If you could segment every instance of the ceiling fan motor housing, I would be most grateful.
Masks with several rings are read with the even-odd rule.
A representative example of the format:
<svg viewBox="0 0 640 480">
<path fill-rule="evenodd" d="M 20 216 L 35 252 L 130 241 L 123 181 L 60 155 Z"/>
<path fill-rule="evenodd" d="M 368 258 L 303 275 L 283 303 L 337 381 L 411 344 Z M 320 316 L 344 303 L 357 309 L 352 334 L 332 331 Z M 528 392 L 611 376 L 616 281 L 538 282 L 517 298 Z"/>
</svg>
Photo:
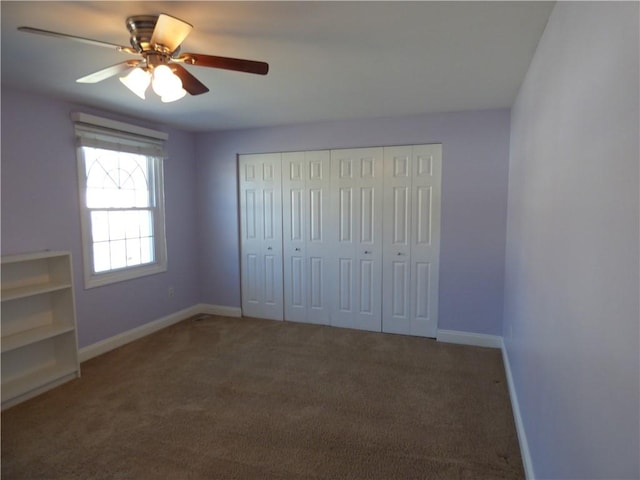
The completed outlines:
<svg viewBox="0 0 640 480">
<path fill-rule="evenodd" d="M 130 33 L 130 44 L 135 50 L 141 53 L 155 51 L 151 44 L 151 40 L 158 17 L 157 15 L 137 15 L 135 16 L 131 16 L 126 19 L 126 26 Z"/>
</svg>

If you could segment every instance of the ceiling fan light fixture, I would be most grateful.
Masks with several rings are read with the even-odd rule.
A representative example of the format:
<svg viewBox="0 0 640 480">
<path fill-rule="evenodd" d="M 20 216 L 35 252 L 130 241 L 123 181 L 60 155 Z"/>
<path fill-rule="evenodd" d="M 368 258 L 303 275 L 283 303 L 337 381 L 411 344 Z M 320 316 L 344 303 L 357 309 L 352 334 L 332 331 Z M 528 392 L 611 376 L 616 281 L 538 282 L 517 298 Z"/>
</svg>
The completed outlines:
<svg viewBox="0 0 640 480">
<path fill-rule="evenodd" d="M 130 73 L 123 77 L 120 77 L 120 81 L 130 90 L 135 94 L 142 99 L 145 99 L 145 92 L 151 82 L 151 74 L 147 71 L 141 68 L 134 68 Z"/>
<path fill-rule="evenodd" d="M 155 93 L 159 96 L 172 98 L 177 96 L 182 89 L 182 82 L 167 65 L 160 65 L 154 68 L 152 83 L 152 87 Z"/>
<path fill-rule="evenodd" d="M 161 97 L 161 101 L 164 103 L 168 103 L 176 101 L 182 98 L 186 95 L 187 91 L 183 88 L 179 88 L 181 89 L 176 91 L 168 95 L 165 95 Z"/>
</svg>

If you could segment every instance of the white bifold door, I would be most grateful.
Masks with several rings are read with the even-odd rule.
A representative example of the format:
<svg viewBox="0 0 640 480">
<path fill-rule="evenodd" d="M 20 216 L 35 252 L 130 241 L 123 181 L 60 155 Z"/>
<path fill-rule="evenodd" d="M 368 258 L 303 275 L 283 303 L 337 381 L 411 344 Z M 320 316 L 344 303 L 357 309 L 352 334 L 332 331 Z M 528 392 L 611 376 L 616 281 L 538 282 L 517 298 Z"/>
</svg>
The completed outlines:
<svg viewBox="0 0 640 480">
<path fill-rule="evenodd" d="M 385 188 L 384 193 L 384 248 L 383 259 L 382 331 L 419 336 L 435 337 L 437 327 L 440 226 L 441 145 L 420 145 L 413 146 L 385 147 L 384 152 Z"/>
<path fill-rule="evenodd" d="M 283 230 L 284 302 L 284 320 L 321 324 L 329 324 L 331 312 L 330 285 L 333 257 L 330 243 L 332 236 L 330 232 L 332 215 L 329 204 L 330 194 L 330 151 L 291 152 L 282 154 Z"/>
<path fill-rule="evenodd" d="M 381 330 L 382 259 L 383 185 L 383 147 L 336 150 L 331 151 L 332 189 L 332 220 L 336 229 L 332 245 L 332 253 L 336 258 L 331 281 L 333 308 L 331 319 L 331 325 L 351 328 L 377 331 Z"/>
<path fill-rule="evenodd" d="M 282 211 L 281 192 L 281 153 L 271 154 L 241 155 L 239 159 L 239 188 L 241 219 L 240 223 L 241 241 L 241 286 L 243 315 L 247 316 L 279 320 L 283 319 Z"/>
<path fill-rule="evenodd" d="M 437 325 L 440 234 L 440 193 L 442 161 L 442 146 L 436 144 L 297 152 L 239 156 L 242 298 L 243 315 L 322 324 L 359 329 L 435 337 Z"/>
</svg>

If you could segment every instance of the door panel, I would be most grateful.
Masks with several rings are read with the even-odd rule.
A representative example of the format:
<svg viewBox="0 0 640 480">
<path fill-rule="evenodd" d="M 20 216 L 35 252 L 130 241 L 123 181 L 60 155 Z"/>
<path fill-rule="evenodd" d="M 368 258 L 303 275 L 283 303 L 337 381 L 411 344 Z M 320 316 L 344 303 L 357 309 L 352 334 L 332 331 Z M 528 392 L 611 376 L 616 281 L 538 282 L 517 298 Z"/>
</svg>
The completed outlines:
<svg viewBox="0 0 640 480">
<path fill-rule="evenodd" d="M 276 265 L 276 261 L 275 256 L 267 253 L 264 257 L 264 281 L 265 303 L 270 306 L 276 305 L 277 303 L 281 301 L 278 295 L 281 291 L 278 285 L 276 285 L 278 275 L 277 275 L 276 271 L 282 268 L 281 265 Z"/>
<path fill-rule="evenodd" d="M 373 291 L 376 280 L 373 275 L 373 260 L 360 260 L 360 271 L 359 282 L 360 288 L 359 303 L 359 314 L 373 314 L 373 301 L 374 291 Z"/>
<path fill-rule="evenodd" d="M 316 311 L 327 308 L 327 299 L 325 293 L 325 284 L 327 280 L 324 273 L 325 259 L 321 257 L 310 257 L 309 260 L 310 269 L 309 282 L 309 288 L 310 296 L 309 307 Z"/>
<path fill-rule="evenodd" d="M 309 189 L 309 200 L 310 230 L 309 241 L 314 242 L 320 242 L 323 238 L 323 198 L 324 190 L 320 188 Z"/>
<path fill-rule="evenodd" d="M 292 307 L 305 308 L 304 296 L 304 259 L 300 256 L 291 256 L 290 259 L 291 291 L 290 304 Z"/>
<path fill-rule="evenodd" d="M 289 190 L 290 212 L 288 216 L 285 216 L 285 219 L 288 219 L 290 223 L 290 240 L 297 241 L 304 241 L 303 234 L 303 219 L 302 215 L 303 205 L 303 190 L 299 188 L 294 188 Z"/>
<path fill-rule="evenodd" d="M 352 210 L 352 206 L 353 188 L 340 188 L 339 193 L 339 206 L 337 211 L 339 216 L 338 220 L 339 230 L 339 242 L 351 242 L 352 240 L 353 217 Z"/>
<path fill-rule="evenodd" d="M 417 320 L 429 321 L 430 291 L 429 285 L 431 276 L 430 271 L 430 264 L 422 262 L 415 262 L 415 271 L 414 282 L 416 295 L 413 295 L 415 306 L 415 316 Z"/>
<path fill-rule="evenodd" d="M 374 217 L 375 211 L 374 200 L 375 196 L 374 189 L 370 187 L 361 188 L 361 195 L 359 212 L 360 238 L 360 243 L 371 245 L 374 241 L 374 228 L 377 222 L 376 222 Z"/>
<path fill-rule="evenodd" d="M 393 229 L 392 234 L 392 239 L 393 245 L 408 245 L 409 239 L 409 219 L 410 215 L 409 202 L 409 198 L 410 188 L 405 186 L 401 186 L 397 187 L 392 187 L 393 202 L 392 219 L 389 220 L 392 224 Z"/>
<path fill-rule="evenodd" d="M 416 238 L 416 244 L 424 246 L 429 246 L 431 243 L 432 204 L 431 199 L 432 188 L 429 186 L 417 186 L 415 190 L 416 192 L 416 208 L 417 210 L 415 218 Z"/>
<path fill-rule="evenodd" d="M 247 189 L 245 192 L 245 210 L 244 208 L 245 216 L 245 235 L 244 235 L 246 239 L 255 240 L 257 237 L 257 229 L 256 206 L 255 196 L 256 194 L 255 190 L 251 189 Z"/>
<path fill-rule="evenodd" d="M 274 212 L 274 196 L 277 193 L 270 189 L 265 189 L 263 192 L 263 220 L 264 224 L 263 231 L 263 240 L 273 241 L 275 235 L 279 235 L 280 233 L 274 226 L 274 222 L 277 222 L 276 216 L 280 218 L 280 212 Z"/>
<path fill-rule="evenodd" d="M 392 272 L 391 309 L 391 315 L 394 317 L 404 318 L 408 316 L 409 296 L 409 286 L 410 278 L 409 271 L 410 271 L 408 262 L 404 261 L 392 261 Z"/>
<path fill-rule="evenodd" d="M 248 253 L 246 256 L 245 269 L 246 267 L 246 279 L 243 298 L 247 303 L 255 306 L 260 300 L 260 295 L 258 286 L 259 276 L 260 275 L 258 265 L 258 255 L 253 253 Z"/>
<path fill-rule="evenodd" d="M 338 289 L 338 299 L 339 311 L 342 313 L 346 313 L 350 315 L 352 312 L 352 288 L 353 284 L 352 280 L 353 276 L 352 272 L 353 260 L 350 258 L 339 258 L 339 264 Z"/>
</svg>

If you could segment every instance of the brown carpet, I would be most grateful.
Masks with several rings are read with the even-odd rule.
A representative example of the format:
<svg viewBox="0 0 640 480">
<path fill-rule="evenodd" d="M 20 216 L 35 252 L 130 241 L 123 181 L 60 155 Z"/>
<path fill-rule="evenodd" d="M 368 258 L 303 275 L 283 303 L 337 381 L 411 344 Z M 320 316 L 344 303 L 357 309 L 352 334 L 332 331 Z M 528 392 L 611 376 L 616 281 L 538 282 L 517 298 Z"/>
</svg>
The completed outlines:
<svg viewBox="0 0 640 480">
<path fill-rule="evenodd" d="M 82 377 L 2 413 L 2 479 L 316 479 L 512 479 L 524 477 L 500 350 L 444 344 L 426 339 L 265 320 L 206 317 L 200 321 L 192 318 L 82 364 Z"/>
</svg>

